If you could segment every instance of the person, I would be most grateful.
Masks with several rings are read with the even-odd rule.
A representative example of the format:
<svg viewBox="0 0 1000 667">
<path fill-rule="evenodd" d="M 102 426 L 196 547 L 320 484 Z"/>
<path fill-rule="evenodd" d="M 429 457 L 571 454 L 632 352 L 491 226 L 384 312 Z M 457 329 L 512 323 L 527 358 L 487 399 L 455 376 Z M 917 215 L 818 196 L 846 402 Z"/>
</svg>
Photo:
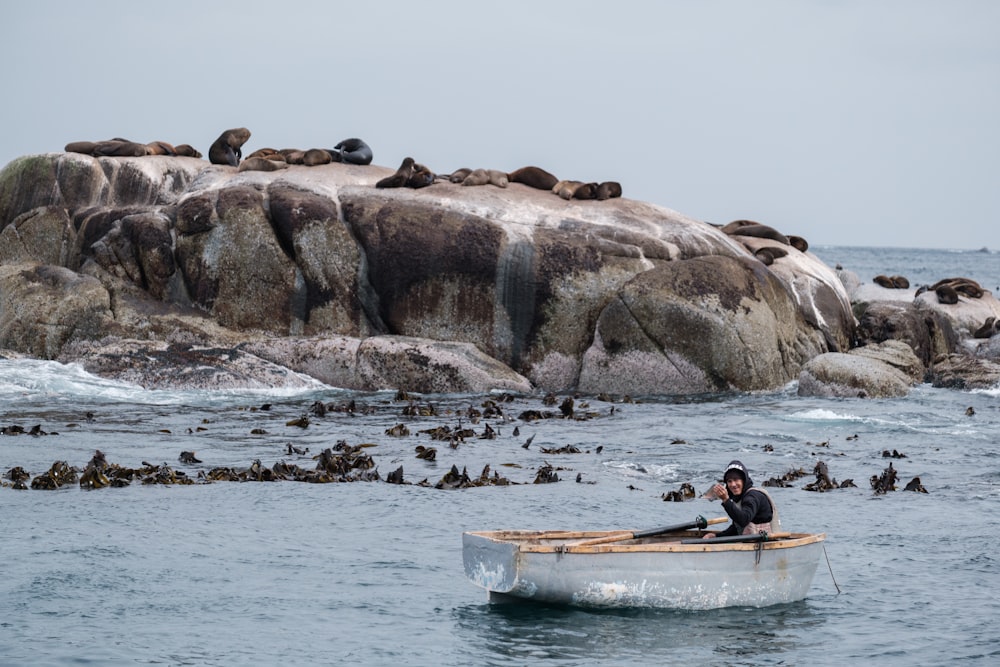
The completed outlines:
<svg viewBox="0 0 1000 667">
<path fill-rule="evenodd" d="M 754 487 L 752 480 L 745 466 L 738 460 L 733 460 L 726 468 L 723 478 L 724 483 L 716 483 L 707 494 L 721 500 L 723 508 L 732 520 L 732 524 L 720 533 L 705 533 L 704 538 L 755 534 L 762 531 L 772 533 L 780 531 L 780 522 L 776 506 L 767 491 Z"/>
</svg>

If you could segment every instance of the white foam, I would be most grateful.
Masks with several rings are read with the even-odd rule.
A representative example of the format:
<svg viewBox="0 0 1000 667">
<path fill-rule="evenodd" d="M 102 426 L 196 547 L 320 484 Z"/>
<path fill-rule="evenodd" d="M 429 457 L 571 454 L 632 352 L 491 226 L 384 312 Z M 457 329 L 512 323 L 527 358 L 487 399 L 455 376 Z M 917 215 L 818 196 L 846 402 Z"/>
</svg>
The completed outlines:
<svg viewBox="0 0 1000 667">
<path fill-rule="evenodd" d="M 81 399 L 158 405 L 165 404 L 226 402 L 243 397 L 258 397 L 285 398 L 334 389 L 314 379 L 295 374 L 303 382 L 294 386 L 228 389 L 224 390 L 148 390 L 130 383 L 107 379 L 88 373 L 80 364 L 30 359 L 0 360 L 0 400 L 51 399 L 66 400 Z"/>
</svg>

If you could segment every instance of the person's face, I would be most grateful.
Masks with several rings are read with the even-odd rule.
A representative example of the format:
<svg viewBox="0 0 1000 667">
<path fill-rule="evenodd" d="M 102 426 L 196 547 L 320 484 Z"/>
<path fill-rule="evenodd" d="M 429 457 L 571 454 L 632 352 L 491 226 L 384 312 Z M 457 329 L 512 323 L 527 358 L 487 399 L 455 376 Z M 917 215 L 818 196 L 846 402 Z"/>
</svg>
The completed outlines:
<svg viewBox="0 0 1000 667">
<path fill-rule="evenodd" d="M 744 481 L 739 475 L 735 474 L 726 479 L 726 484 L 730 494 L 737 496 L 741 495 L 743 491 Z"/>
</svg>

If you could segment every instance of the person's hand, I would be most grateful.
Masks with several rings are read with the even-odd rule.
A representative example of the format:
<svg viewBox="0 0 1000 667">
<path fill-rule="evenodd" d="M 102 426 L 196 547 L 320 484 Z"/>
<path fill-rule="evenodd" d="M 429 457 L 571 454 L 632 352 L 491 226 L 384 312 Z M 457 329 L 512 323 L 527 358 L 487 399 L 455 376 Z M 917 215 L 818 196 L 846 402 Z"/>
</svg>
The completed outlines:
<svg viewBox="0 0 1000 667">
<path fill-rule="evenodd" d="M 720 483 L 716 483 L 712 488 L 714 495 L 723 502 L 729 498 L 729 494 L 728 491 L 724 485 Z"/>
<path fill-rule="evenodd" d="M 710 532 L 708 532 L 703 535 L 702 539 L 714 538 L 717 534 Z"/>
</svg>

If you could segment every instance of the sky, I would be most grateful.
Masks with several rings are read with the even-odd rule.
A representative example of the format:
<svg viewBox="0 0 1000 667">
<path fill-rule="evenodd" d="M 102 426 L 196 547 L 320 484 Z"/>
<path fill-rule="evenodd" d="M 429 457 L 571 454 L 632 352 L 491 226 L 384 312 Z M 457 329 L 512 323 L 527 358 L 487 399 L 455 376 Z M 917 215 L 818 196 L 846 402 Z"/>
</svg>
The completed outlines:
<svg viewBox="0 0 1000 667">
<path fill-rule="evenodd" d="M 1000 250 L 1000 3 L 993 0 L 719 0 L 470 2 L 381 0 L 377 2 L 178 0 L 165 2 L 36 0 L 0 5 L 0 167 L 21 155 L 59 151 L 70 141 L 112 138 L 192 144 L 204 153 L 223 130 L 242 126 L 252 130 L 243 154 L 262 147 L 327 148 L 348 137 L 361 137 L 373 148 L 375 164 L 395 168 L 408 155 L 441 174 L 463 167 L 512 170 L 534 164 L 566 179 L 622 182 L 624 196 L 657 204 L 710 223 L 748 218 L 805 238 L 814 246 L 879 246 Z"/>
</svg>

